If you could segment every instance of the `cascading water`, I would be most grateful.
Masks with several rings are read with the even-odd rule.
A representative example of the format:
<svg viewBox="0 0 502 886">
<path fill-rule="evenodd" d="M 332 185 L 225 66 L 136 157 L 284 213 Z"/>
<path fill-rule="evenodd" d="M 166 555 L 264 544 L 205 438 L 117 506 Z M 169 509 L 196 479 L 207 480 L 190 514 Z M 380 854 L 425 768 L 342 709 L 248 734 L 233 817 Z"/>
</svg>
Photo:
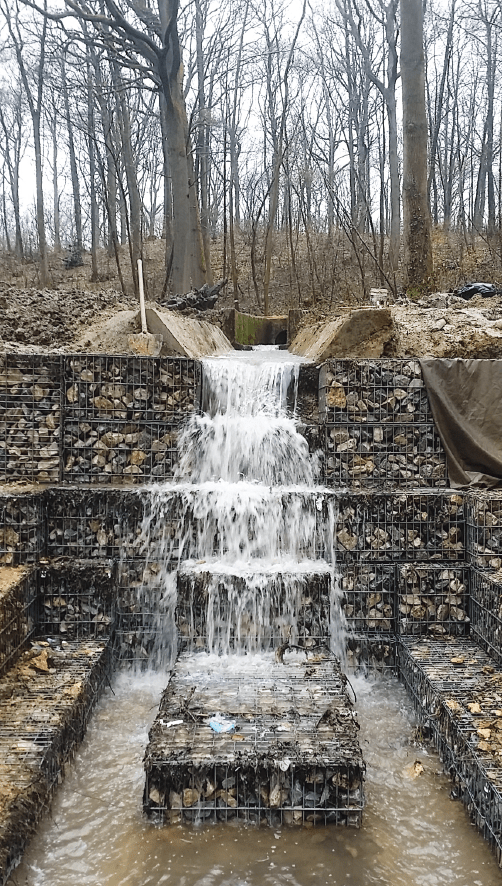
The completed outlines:
<svg viewBox="0 0 502 886">
<path fill-rule="evenodd" d="M 354 679 L 368 764 L 366 809 L 363 829 L 270 829 L 216 825 L 210 828 L 153 828 L 140 811 L 140 797 L 144 781 L 143 758 L 148 731 L 166 675 L 149 671 L 141 676 L 122 672 L 103 699 L 77 758 L 12 882 L 23 886 L 103 886 L 215 886 L 272 884 L 276 886 L 347 886 L 348 882 L 368 886 L 449 886 L 453 883 L 495 886 L 501 881 L 498 865 L 458 804 L 452 804 L 436 757 L 409 744 L 415 722 L 403 689 L 392 678 L 373 682 Z M 189 604 L 201 596 L 210 617 L 200 648 L 254 650 L 274 645 L 278 637 L 304 630 L 316 636 L 314 601 L 306 603 L 316 585 L 322 598 L 328 583 L 332 644 L 340 652 L 338 604 L 329 537 L 333 538 L 334 515 L 328 493 L 315 485 L 315 469 L 285 407 L 294 408 L 296 366 L 282 353 L 273 354 L 275 367 L 258 365 L 265 355 L 252 353 L 229 360 L 205 361 L 205 414 L 192 420 L 183 434 L 179 477 L 175 484 L 153 487 L 141 539 L 148 561 L 140 591 L 161 611 L 154 650 L 158 660 L 172 660 L 175 650 L 174 614 L 179 584 L 186 600 L 186 613 L 179 626 L 182 642 L 197 641 L 196 612 Z M 255 415 L 240 422 L 237 377 L 249 373 L 246 402 Z M 261 372 L 271 379 L 267 389 L 280 393 L 271 405 L 262 389 L 250 388 Z M 418 752 L 425 766 L 418 780 L 409 775 Z M 275 467 L 265 440 L 289 461 Z M 269 486 L 275 471 L 288 471 L 283 487 Z M 144 633 L 145 657 L 153 640 Z"/>
<path fill-rule="evenodd" d="M 286 642 L 310 646 L 325 638 L 327 624 L 331 624 L 330 646 L 339 657 L 343 652 L 341 638 L 342 626 L 329 532 L 333 522 L 330 494 L 316 486 L 317 459 L 309 454 L 306 439 L 297 432 L 294 418 L 300 361 L 286 353 L 267 348 L 203 361 L 203 413 L 192 417 L 181 432 L 179 465 L 175 484 L 154 487 L 143 529 L 149 576 L 156 575 L 155 585 L 147 584 L 140 589 L 140 595 L 161 595 L 152 653 L 156 664 L 171 665 L 177 650 L 173 615 L 178 605 L 179 638 L 184 647 L 220 654 L 266 650 Z"/>
</svg>

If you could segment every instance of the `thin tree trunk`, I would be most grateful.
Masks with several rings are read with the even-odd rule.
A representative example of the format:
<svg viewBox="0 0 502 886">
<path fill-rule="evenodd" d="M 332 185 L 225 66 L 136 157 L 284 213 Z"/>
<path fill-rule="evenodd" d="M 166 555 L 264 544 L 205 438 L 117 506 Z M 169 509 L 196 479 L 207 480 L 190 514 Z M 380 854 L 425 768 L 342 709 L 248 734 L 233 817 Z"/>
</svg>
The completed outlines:
<svg viewBox="0 0 502 886">
<path fill-rule="evenodd" d="M 70 111 L 68 89 L 66 74 L 65 56 L 63 53 L 61 64 L 61 74 L 66 124 L 68 136 L 68 144 L 72 190 L 75 228 L 75 242 L 78 249 L 82 249 L 83 244 L 82 227 L 81 204 L 80 185 L 76 159 L 75 143 L 72 119 Z"/>
</svg>

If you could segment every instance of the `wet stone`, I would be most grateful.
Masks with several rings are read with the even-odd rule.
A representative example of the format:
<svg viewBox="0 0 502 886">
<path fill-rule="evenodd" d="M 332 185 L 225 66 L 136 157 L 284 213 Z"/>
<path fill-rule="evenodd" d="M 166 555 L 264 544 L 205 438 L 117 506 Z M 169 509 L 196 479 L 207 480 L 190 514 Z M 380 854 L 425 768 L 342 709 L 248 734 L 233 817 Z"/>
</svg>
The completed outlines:
<svg viewBox="0 0 502 886">
<path fill-rule="evenodd" d="M 262 655 L 249 663 L 248 657 L 233 656 L 230 672 L 217 657 L 200 654 L 179 656 L 150 733 L 145 759 L 144 811 L 164 822 L 243 819 L 248 821 L 295 824 L 340 824 L 359 827 L 362 818 L 364 765 L 357 737 L 357 725 L 338 662 L 329 653 L 314 655 L 297 654 L 282 664 Z M 217 732 L 208 724 L 215 716 L 230 730 Z"/>
</svg>

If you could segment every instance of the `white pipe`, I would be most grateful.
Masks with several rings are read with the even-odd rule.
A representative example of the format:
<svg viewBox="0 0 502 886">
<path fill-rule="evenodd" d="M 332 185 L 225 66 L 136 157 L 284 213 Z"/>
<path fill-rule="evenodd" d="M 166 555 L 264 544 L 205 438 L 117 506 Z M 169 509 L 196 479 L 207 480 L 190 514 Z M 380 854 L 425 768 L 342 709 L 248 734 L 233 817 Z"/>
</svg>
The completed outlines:
<svg viewBox="0 0 502 886">
<path fill-rule="evenodd" d="M 144 291 L 143 276 L 142 265 L 142 261 L 140 258 L 137 263 L 138 268 L 139 290 L 140 305 L 141 319 L 142 333 L 145 334 L 148 332 L 147 325 L 145 304 Z"/>
</svg>

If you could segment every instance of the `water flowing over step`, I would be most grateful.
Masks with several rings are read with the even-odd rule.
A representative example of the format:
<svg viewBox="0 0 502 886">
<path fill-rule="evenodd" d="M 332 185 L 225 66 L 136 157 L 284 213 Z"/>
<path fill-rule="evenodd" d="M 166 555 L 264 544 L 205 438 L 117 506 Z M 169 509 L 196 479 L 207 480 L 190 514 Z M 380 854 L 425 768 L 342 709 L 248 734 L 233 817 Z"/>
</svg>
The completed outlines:
<svg viewBox="0 0 502 886">
<path fill-rule="evenodd" d="M 316 483 L 316 461 L 294 423 L 299 361 L 286 354 L 265 349 L 203 362 L 202 415 L 191 417 L 181 434 L 178 475 L 174 485 L 155 487 L 142 532 L 153 586 L 162 591 L 153 656 L 168 667 L 180 652 L 151 735 L 146 760 L 145 810 L 167 820 L 242 817 L 283 821 L 361 824 L 363 763 L 356 737 L 356 726 L 339 661 L 344 652 L 342 615 L 332 547 L 334 515 L 333 497 Z M 220 718 L 231 734 L 214 731 Z"/>
</svg>

